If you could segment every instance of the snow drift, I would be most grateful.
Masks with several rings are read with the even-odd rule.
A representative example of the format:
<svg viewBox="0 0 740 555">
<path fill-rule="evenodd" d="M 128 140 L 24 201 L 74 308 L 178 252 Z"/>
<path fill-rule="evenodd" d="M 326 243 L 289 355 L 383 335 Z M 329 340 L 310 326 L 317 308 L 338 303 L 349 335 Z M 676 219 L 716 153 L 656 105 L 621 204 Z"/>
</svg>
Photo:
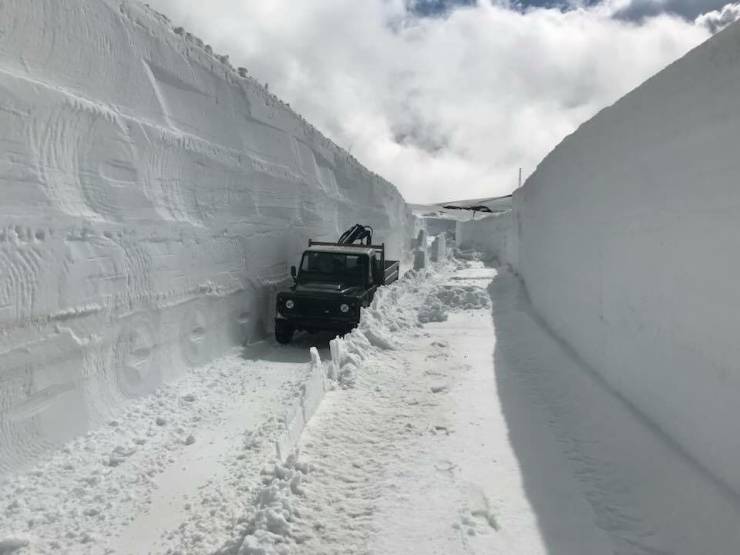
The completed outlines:
<svg viewBox="0 0 740 555">
<path fill-rule="evenodd" d="M 201 365 L 231 346 L 259 335 L 270 319 L 271 295 L 310 236 L 329 239 L 354 222 L 370 223 L 395 256 L 408 241 L 409 210 L 394 187 L 361 166 L 241 70 L 233 71 L 226 56 L 215 56 L 207 45 L 180 29 L 172 30 L 164 17 L 134 2 L 69 0 L 7 0 L 0 5 L 0 387 L 0 472 L 91 426 L 120 400 L 149 392 L 188 365 Z"/>
<path fill-rule="evenodd" d="M 740 26 L 734 25 L 706 42 L 582 126 L 555 149 L 515 195 L 514 218 L 519 244 L 517 265 L 535 307 L 555 333 L 571 345 L 616 390 L 707 469 L 740 494 L 740 438 L 736 431 L 740 410 L 740 310 L 740 288 L 736 285 L 740 266 L 740 158 L 736 153 L 740 135 L 740 114 L 736 108 L 740 76 Z"/>
</svg>

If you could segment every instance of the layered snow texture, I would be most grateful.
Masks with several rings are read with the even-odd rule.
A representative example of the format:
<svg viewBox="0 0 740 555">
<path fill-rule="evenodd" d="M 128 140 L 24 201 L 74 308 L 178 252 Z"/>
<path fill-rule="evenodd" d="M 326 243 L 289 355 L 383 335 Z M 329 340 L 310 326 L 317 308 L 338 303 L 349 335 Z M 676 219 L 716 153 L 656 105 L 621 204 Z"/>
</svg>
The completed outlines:
<svg viewBox="0 0 740 555">
<path fill-rule="evenodd" d="M 260 335 L 271 319 L 272 296 L 310 236 L 329 240 L 354 222 L 370 223 L 395 257 L 407 243 L 408 208 L 393 186 L 365 169 L 242 71 L 234 72 L 225 56 L 214 56 L 209 47 L 140 4 L 125 1 L 6 0 L 0 4 L 0 364 L 0 473 L 103 420 L 110 407 L 126 398 L 147 394 L 188 367 L 203 364 L 233 345 Z"/>
<path fill-rule="evenodd" d="M 740 342 L 736 339 L 740 324 L 740 289 L 736 283 L 740 267 L 740 192 L 737 181 L 740 169 L 737 145 L 740 138 L 740 114 L 737 109 L 737 91 L 740 86 L 740 26 L 734 25 L 706 42 L 583 125 L 548 156 L 515 197 L 515 222 L 519 243 L 518 267 L 534 306 L 554 332 L 574 348 L 618 392 L 712 474 L 740 494 L 740 438 L 736 431 L 740 414 Z"/>
</svg>

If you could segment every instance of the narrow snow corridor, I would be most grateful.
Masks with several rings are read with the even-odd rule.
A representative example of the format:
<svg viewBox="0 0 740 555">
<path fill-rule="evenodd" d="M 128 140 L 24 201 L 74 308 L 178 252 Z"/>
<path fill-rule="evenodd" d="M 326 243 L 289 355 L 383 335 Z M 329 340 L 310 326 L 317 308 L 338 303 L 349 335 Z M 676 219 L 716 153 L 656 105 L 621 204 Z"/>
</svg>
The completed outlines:
<svg viewBox="0 0 740 555">
<path fill-rule="evenodd" d="M 379 292 L 357 331 L 342 339 L 343 348 L 328 347 L 329 336 L 301 334 L 287 347 L 268 340 L 196 370 L 153 395 L 128 404 L 107 426 L 71 442 L 48 459 L 0 483 L 0 547 L 15 546 L 18 553 L 217 553 L 221 555 L 302 553 L 596 555 L 607 554 L 736 555 L 740 541 L 738 501 L 603 384 L 537 321 L 517 277 L 475 261 L 452 261 L 429 271 L 416 272 Z M 315 372 L 327 371 L 332 385 L 311 420 L 305 404 Z M 294 440 L 307 420 L 296 452 L 279 460 L 275 448 L 287 430 Z M 309 363 L 308 348 L 320 346 Z M 296 421 L 296 401 L 304 412 Z"/>
<path fill-rule="evenodd" d="M 352 389 L 330 392 L 306 431 L 301 443 L 301 460 L 312 467 L 304 484 L 305 492 L 298 521 L 305 542 L 300 548 L 301 553 L 553 553 L 611 553 L 611 541 L 596 525 L 593 511 L 581 494 L 557 443 L 544 429 L 535 434 L 540 457 L 548 461 L 553 507 L 558 507 L 557 538 L 550 538 L 540 532 L 537 512 L 527 498 L 525 476 L 507 437 L 507 423 L 499 405 L 494 369 L 494 330 L 489 308 L 450 312 L 446 318 L 396 335 L 401 347 L 383 352 L 364 367 Z M 441 279 L 441 286 L 479 288 L 484 292 L 497 272 L 475 263 Z M 417 295 L 419 313 L 424 315 L 429 300 Z"/>
</svg>

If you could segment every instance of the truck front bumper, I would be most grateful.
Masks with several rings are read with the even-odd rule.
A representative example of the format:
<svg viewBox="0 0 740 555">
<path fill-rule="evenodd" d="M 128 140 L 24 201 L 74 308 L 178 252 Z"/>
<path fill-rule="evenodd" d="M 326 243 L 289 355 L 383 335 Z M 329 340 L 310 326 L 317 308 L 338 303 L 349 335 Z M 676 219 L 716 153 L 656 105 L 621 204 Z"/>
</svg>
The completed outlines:
<svg viewBox="0 0 740 555">
<path fill-rule="evenodd" d="M 287 318 L 278 314 L 275 319 L 276 323 L 280 322 L 284 325 L 288 324 L 297 330 L 316 331 L 322 330 L 347 332 L 356 327 L 359 322 L 351 319 L 330 319 L 302 317 L 295 317 Z"/>
</svg>

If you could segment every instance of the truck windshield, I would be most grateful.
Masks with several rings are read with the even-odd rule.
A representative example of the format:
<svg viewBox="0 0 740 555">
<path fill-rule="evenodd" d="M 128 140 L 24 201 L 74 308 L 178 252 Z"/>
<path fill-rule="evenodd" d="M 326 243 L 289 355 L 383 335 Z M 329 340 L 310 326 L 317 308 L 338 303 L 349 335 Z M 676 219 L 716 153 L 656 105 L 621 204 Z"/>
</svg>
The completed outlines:
<svg viewBox="0 0 740 555">
<path fill-rule="evenodd" d="M 353 284 L 363 284 L 368 272 L 366 256 L 339 253 L 319 252 L 306 252 L 303 257 L 301 265 L 299 278 L 301 282 L 314 281 L 322 281 L 339 282 Z"/>
</svg>

